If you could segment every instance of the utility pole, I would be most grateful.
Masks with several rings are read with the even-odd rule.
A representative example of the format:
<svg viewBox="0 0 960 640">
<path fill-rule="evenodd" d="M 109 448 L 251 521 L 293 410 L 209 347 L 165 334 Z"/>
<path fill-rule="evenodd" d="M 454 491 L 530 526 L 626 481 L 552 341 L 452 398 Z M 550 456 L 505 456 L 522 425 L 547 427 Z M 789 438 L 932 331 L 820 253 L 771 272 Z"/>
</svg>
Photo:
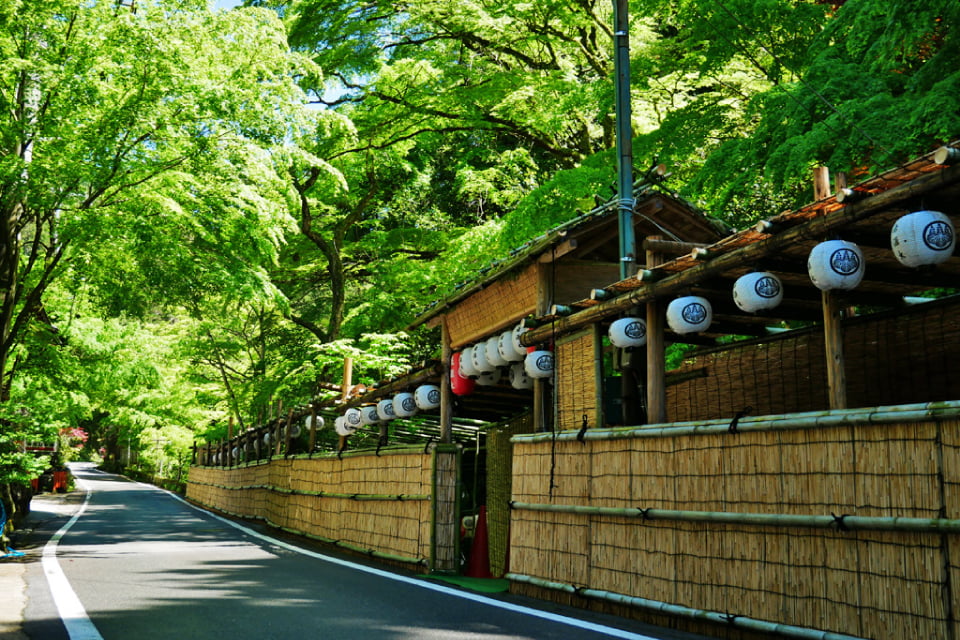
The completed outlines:
<svg viewBox="0 0 960 640">
<path fill-rule="evenodd" d="M 628 0 L 614 0 L 614 15 L 616 110 L 616 143 L 618 159 L 618 211 L 620 254 L 620 279 L 625 279 L 635 274 L 637 269 L 637 246 L 633 226 L 633 160 L 632 143 L 629 40 Z"/>
</svg>

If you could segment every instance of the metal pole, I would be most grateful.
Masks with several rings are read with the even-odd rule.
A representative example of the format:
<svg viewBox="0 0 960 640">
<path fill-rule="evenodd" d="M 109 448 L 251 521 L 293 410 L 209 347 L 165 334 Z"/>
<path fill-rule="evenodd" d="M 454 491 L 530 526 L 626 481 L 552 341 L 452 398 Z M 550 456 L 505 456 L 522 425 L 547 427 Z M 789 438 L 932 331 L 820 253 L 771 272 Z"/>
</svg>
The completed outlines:
<svg viewBox="0 0 960 640">
<path fill-rule="evenodd" d="M 636 271 L 637 249 L 633 226 L 633 170 L 630 77 L 628 0 L 614 0 L 615 26 L 614 30 L 615 46 L 616 125 L 616 141 L 618 160 L 618 210 L 620 253 L 620 280 L 630 278 Z"/>
</svg>

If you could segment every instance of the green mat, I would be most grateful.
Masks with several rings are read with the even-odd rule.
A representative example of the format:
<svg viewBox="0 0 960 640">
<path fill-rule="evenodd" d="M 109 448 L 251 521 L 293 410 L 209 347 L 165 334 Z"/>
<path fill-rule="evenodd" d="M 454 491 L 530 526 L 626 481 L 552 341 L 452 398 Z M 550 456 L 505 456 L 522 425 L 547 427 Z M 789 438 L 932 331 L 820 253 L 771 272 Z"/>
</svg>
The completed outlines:
<svg viewBox="0 0 960 640">
<path fill-rule="evenodd" d="M 497 593 L 506 592 L 509 587 L 509 580 L 501 578 L 478 578 L 465 576 L 449 575 L 428 575 L 422 577 L 425 579 L 446 582 L 474 591 L 485 593 Z"/>
</svg>

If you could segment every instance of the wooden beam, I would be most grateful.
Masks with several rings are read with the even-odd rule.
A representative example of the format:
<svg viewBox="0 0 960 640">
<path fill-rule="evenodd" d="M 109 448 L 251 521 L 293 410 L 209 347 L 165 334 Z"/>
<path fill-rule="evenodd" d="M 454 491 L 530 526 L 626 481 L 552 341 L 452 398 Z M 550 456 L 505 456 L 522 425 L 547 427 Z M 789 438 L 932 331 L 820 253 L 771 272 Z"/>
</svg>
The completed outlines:
<svg viewBox="0 0 960 640">
<path fill-rule="evenodd" d="M 699 243 L 664 240 L 657 236 L 650 236 L 644 240 L 643 245 L 644 250 L 666 255 L 675 256 L 679 256 L 689 254 L 695 249 L 708 247 L 708 244 Z"/>
<path fill-rule="evenodd" d="M 539 263 L 550 263 L 570 253 L 578 248 L 578 240 L 575 238 L 571 238 L 556 246 L 550 251 L 544 252 L 539 258 Z"/>
</svg>

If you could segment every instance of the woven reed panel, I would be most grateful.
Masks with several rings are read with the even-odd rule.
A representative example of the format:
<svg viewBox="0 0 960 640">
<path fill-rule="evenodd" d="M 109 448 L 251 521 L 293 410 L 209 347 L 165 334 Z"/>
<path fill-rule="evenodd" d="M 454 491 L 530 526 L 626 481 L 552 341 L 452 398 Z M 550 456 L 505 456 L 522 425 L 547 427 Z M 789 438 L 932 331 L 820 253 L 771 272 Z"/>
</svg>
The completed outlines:
<svg viewBox="0 0 960 640">
<path fill-rule="evenodd" d="M 896 315 L 855 318 L 844 324 L 844 348 L 848 403 L 851 408 L 912 403 L 960 398 L 960 303 L 916 305 Z M 828 403 L 823 333 L 816 331 L 708 352 L 689 357 L 676 372 L 705 372 L 707 376 L 691 379 L 667 388 L 667 415 L 670 422 L 731 417 L 745 407 L 752 407 L 752 415 L 767 415 L 828 409 Z"/>
<path fill-rule="evenodd" d="M 866 637 L 886 638 L 945 637 L 960 602 L 945 580 L 956 586 L 960 577 L 960 536 L 684 522 L 513 510 L 510 571 L 654 600 Z M 954 517 L 960 498 L 960 420 L 933 422 L 809 428 L 786 430 L 571 442 L 514 443 L 514 501 L 629 508 L 659 508 L 691 511 L 927 518 Z"/>
<path fill-rule="evenodd" d="M 487 513 L 490 571 L 495 576 L 501 576 L 509 570 L 507 557 L 509 545 L 510 515 L 509 503 L 512 495 L 512 465 L 513 455 L 510 440 L 511 435 L 533 432 L 533 417 L 528 414 L 512 422 L 487 431 Z"/>
<path fill-rule="evenodd" d="M 588 298 L 592 289 L 605 287 L 611 283 L 619 280 L 619 265 L 615 264 L 600 263 L 593 261 L 580 261 L 563 260 L 550 263 L 556 266 L 556 272 L 551 274 L 554 279 L 554 301 L 558 304 L 570 304 Z"/>
<path fill-rule="evenodd" d="M 597 386 L 594 358 L 594 333 L 589 331 L 574 338 L 557 343 L 556 350 L 557 426 L 560 430 L 577 429 L 582 427 L 585 415 L 588 427 L 596 426 L 596 405 L 600 396 Z"/>
<path fill-rule="evenodd" d="M 821 332 L 773 341 L 759 345 L 718 351 L 688 358 L 676 372 L 706 372 L 706 377 L 697 377 L 666 388 L 668 421 L 682 421 L 731 417 L 746 407 L 753 407 L 752 415 L 765 415 L 806 411 L 827 408 L 826 373 L 823 340 Z"/>
<path fill-rule="evenodd" d="M 434 485 L 434 552 L 432 569 L 436 571 L 459 571 L 459 501 L 458 497 L 459 483 L 459 453 L 453 450 L 442 450 L 438 448 L 434 452 L 434 466 L 435 470 Z"/>
<path fill-rule="evenodd" d="M 446 319 L 452 346 L 456 349 L 483 338 L 489 337 L 493 332 L 516 323 L 519 319 L 533 312 L 536 306 L 537 292 L 537 266 L 534 262 L 522 272 L 514 276 L 506 275 L 461 302 L 446 314 Z"/>
</svg>

